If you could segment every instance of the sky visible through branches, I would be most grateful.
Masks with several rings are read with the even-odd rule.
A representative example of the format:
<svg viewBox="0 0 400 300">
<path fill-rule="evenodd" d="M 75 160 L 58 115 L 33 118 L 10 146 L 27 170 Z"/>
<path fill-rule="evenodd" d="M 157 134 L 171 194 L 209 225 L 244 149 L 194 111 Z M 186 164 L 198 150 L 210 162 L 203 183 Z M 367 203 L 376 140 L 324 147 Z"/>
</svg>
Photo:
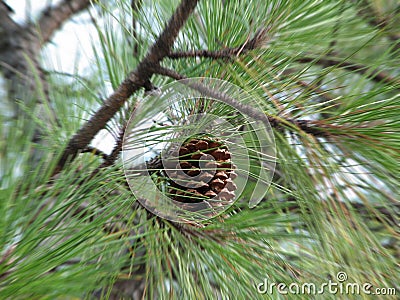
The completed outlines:
<svg viewBox="0 0 400 300">
<path fill-rule="evenodd" d="M 100 43 L 98 35 L 90 20 L 89 13 L 85 12 L 74 17 L 65 24 L 61 30 L 57 32 L 51 43 L 47 44 L 43 51 L 44 60 L 43 65 L 56 72 L 70 74 L 72 79 L 74 73 L 84 75 L 90 72 L 90 67 L 94 59 L 94 55 L 92 45 Z M 27 17 L 27 10 L 29 15 L 36 16 L 46 5 L 46 1 L 37 1 L 15 0 L 7 3 L 14 11 L 13 17 L 19 23 L 24 23 Z M 114 139 L 108 131 L 102 130 L 92 142 L 93 146 L 107 153 L 112 151 L 114 144 Z M 109 84 L 109 91 L 111 94 L 112 88 Z M 60 1 L 53 1 L 56 3 Z"/>
</svg>

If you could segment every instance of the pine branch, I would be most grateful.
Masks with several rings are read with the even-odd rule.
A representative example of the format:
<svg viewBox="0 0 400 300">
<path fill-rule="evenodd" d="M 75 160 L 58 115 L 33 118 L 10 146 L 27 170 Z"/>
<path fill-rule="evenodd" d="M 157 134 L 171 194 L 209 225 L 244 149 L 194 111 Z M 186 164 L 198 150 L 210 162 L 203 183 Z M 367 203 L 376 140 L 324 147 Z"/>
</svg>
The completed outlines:
<svg viewBox="0 0 400 300">
<path fill-rule="evenodd" d="M 246 54 L 250 51 L 261 47 L 266 43 L 267 39 L 268 28 L 262 28 L 257 31 L 252 38 L 247 41 L 238 47 L 228 48 L 223 49 L 214 51 L 208 50 L 191 50 L 187 51 L 175 52 L 168 54 L 168 58 L 174 59 L 198 57 L 216 59 L 232 59 L 237 56 Z"/>
<path fill-rule="evenodd" d="M 139 46 L 138 39 L 137 27 L 136 20 L 136 16 L 140 10 L 142 5 L 143 0 L 131 0 L 132 20 L 132 30 L 133 42 L 132 40 L 133 46 L 133 55 L 136 56 L 138 55 Z"/>
<path fill-rule="evenodd" d="M 108 157 L 108 155 L 102 151 L 94 147 L 89 146 L 83 150 L 82 151 L 81 153 L 92 153 L 94 155 L 102 157 L 103 159 L 107 159 Z"/>
<path fill-rule="evenodd" d="M 56 173 L 60 171 L 66 163 L 68 159 L 74 159 L 79 151 L 88 146 L 91 141 L 100 130 L 104 128 L 106 124 L 133 94 L 148 83 L 153 73 L 154 66 L 158 65 L 161 60 L 168 54 L 181 28 L 185 23 L 197 4 L 198 0 L 183 0 L 180 4 L 168 22 L 164 30 L 153 45 L 144 59 L 141 61 L 136 69 L 128 75 L 118 88 L 106 99 L 104 104 L 76 134 L 71 138 L 60 159 L 57 167 L 55 171 Z"/>
<path fill-rule="evenodd" d="M 251 117 L 263 122 L 266 126 L 270 126 L 277 129 L 286 129 L 294 133 L 298 132 L 296 128 L 307 134 L 309 134 L 316 138 L 329 138 L 334 136 L 349 137 L 366 137 L 355 132 L 349 132 L 346 127 L 338 125 L 326 123 L 325 120 L 308 120 L 285 118 L 276 116 L 268 115 L 249 106 L 241 103 L 227 95 L 211 89 L 200 83 L 191 83 L 185 80 L 190 79 L 171 69 L 165 68 L 161 66 L 155 69 L 155 73 L 172 78 L 176 80 L 181 80 L 181 82 L 211 98 L 218 99 L 246 114 Z"/>
<path fill-rule="evenodd" d="M 254 108 L 239 102 L 228 95 L 211 89 L 200 83 L 190 83 L 183 81 L 181 81 L 182 84 L 186 84 L 190 87 L 214 99 L 218 99 L 256 119 L 262 121 L 267 126 L 271 126 L 275 128 L 281 127 L 285 125 L 291 125 L 299 128 L 306 133 L 311 134 L 316 137 L 324 137 L 330 135 L 322 130 L 322 123 L 320 122 L 321 127 L 317 127 L 315 122 L 308 120 L 297 120 L 280 118 L 263 113 Z M 187 80 L 188 78 L 181 74 L 173 70 L 161 66 L 155 69 L 155 73 L 178 80 Z"/>
<path fill-rule="evenodd" d="M 189 58 L 200 57 L 200 58 L 223 59 L 232 59 L 237 56 L 242 55 L 261 46 L 266 40 L 265 36 L 266 30 L 260 31 L 250 40 L 239 47 L 229 48 L 214 51 L 203 49 L 205 50 L 193 50 L 169 53 L 168 57 L 172 59 Z M 400 85 L 400 80 L 391 76 L 387 73 L 378 69 L 371 70 L 368 66 L 357 63 L 354 63 L 337 59 L 323 58 L 318 59 L 309 57 L 298 58 L 296 62 L 305 63 L 313 62 L 322 66 L 325 68 L 330 67 L 334 67 L 343 68 L 349 71 L 353 71 L 362 75 L 368 75 L 369 78 L 377 82 L 381 82 L 399 87 Z"/>
<path fill-rule="evenodd" d="M 4 1 L 0 1 L 0 42 L 1 50 L 6 46 L 7 36 L 12 30 L 17 30 L 18 28 L 18 24 L 14 22 L 10 16 L 10 15 L 13 11 L 11 9 Z"/>
<path fill-rule="evenodd" d="M 3 1 L 0 1 L 0 6 L 10 13 L 14 13 L 14 11 L 8 4 Z"/>
<path fill-rule="evenodd" d="M 123 138 L 125 134 L 126 130 L 127 122 L 121 128 L 114 147 L 111 153 L 104 158 L 104 162 L 92 173 L 92 176 L 98 172 L 101 168 L 104 168 L 113 165 L 118 158 L 122 150 L 123 142 Z"/>
<path fill-rule="evenodd" d="M 189 78 L 179 73 L 174 70 L 160 66 L 156 69 L 155 68 L 155 73 L 164 76 L 166 76 L 179 81 L 180 80 L 186 80 Z"/>
<path fill-rule="evenodd" d="M 349 205 L 355 210 L 362 215 L 371 219 L 373 219 L 379 222 L 384 222 L 384 220 L 380 216 L 384 216 L 386 222 L 393 226 L 400 226 L 400 204 L 397 204 L 393 205 L 393 210 L 393 212 L 388 209 L 385 207 L 373 206 L 370 208 L 365 205 L 362 203 L 354 202 L 350 202 Z M 379 211 L 379 215 L 376 215 L 369 213 L 374 210 Z M 397 212 L 394 211 L 397 208 Z"/>
<path fill-rule="evenodd" d="M 186 84 L 190 87 L 209 97 L 220 100 L 254 118 L 263 122 L 266 126 L 270 126 L 279 130 L 283 128 L 295 133 L 299 131 L 291 129 L 292 127 L 299 129 L 303 132 L 311 135 L 317 138 L 328 138 L 332 136 L 341 136 L 354 137 L 348 132 L 342 130 L 347 128 L 336 125 L 327 123 L 323 120 L 318 120 L 316 121 L 312 120 L 292 119 L 269 115 L 267 115 L 247 105 L 241 103 L 227 95 L 211 89 L 200 83 L 191 83 L 184 80 L 189 80 L 189 78 L 173 70 L 159 66 L 153 71 L 160 75 L 169 77 L 176 80 L 180 80 L 182 84 Z"/>
<path fill-rule="evenodd" d="M 263 113 L 249 106 L 243 104 L 234 99 L 228 95 L 215 90 L 211 89 L 204 85 L 198 82 L 194 83 L 188 82 L 183 81 L 182 83 L 187 85 L 192 88 L 209 97 L 220 100 L 244 113 L 261 121 L 268 126 L 272 123 L 274 124 L 278 122 L 276 120 L 274 117 L 270 117 Z M 188 78 L 180 74 L 173 70 L 165 68 L 160 66 L 155 72 L 161 75 L 167 76 L 177 80 L 187 80 Z"/>
<path fill-rule="evenodd" d="M 44 9 L 38 21 L 39 31 L 41 38 L 41 43 L 47 43 L 51 39 L 53 35 L 65 22 L 71 18 L 71 16 L 87 8 L 91 1 L 89 0 L 64 0 L 54 7 L 50 4 L 47 8 Z"/>
</svg>

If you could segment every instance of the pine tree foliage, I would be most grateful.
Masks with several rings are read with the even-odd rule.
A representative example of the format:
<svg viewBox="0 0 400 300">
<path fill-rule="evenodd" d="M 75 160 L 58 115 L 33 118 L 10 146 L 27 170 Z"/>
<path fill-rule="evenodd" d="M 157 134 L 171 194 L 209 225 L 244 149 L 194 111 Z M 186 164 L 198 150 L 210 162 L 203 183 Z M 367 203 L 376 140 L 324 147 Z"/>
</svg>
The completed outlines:
<svg viewBox="0 0 400 300">
<path fill-rule="evenodd" d="M 330 280 L 338 282 L 337 273 L 347 273 L 347 282 L 372 284 L 373 288 L 394 288 L 400 293 L 399 259 L 400 253 L 399 231 L 400 91 L 400 33 L 396 25 L 400 19 L 400 8 L 395 1 L 357 1 L 247 0 L 237 1 L 201 0 L 180 31 L 172 48 L 151 71 L 154 76 L 135 91 L 106 125 L 104 129 L 116 139 L 113 153 L 104 153 L 90 146 L 78 150 L 59 166 L 71 138 L 105 104 L 107 96 L 117 90 L 131 72 L 138 67 L 164 30 L 167 22 L 181 2 L 173 0 L 149 1 L 94 2 L 90 13 L 101 44 L 92 44 L 95 56 L 90 79 L 76 73 L 72 78 L 49 71 L 50 106 L 57 114 L 59 123 L 45 123 L 32 113 L 32 132 L 23 131 L 26 116 L 22 116 L 11 124 L 0 122 L 4 136 L 0 142 L 0 299 L 273 299 L 306 297 L 292 294 L 258 293 L 257 286 L 266 280 L 270 283 L 313 283 L 317 286 Z M 158 87 L 179 79 L 195 77 L 218 78 L 239 86 L 256 101 L 270 121 L 276 144 L 276 168 L 271 185 L 260 204 L 250 210 L 247 199 L 254 187 L 250 182 L 230 210 L 202 223 L 177 223 L 163 219 L 146 210 L 131 192 L 125 178 L 120 157 L 122 137 L 128 120 L 138 102 Z M 31 143 L 34 125 L 41 128 L 47 142 L 45 146 Z M 44 154 L 42 161 L 32 170 L 30 152 L 38 146 Z M 341 295 L 344 299 L 358 299 L 360 295 Z M 324 299 L 334 298 L 325 290 Z M 154 140 L 165 138 L 156 133 Z M 220 115 L 230 113 L 221 108 Z"/>
</svg>

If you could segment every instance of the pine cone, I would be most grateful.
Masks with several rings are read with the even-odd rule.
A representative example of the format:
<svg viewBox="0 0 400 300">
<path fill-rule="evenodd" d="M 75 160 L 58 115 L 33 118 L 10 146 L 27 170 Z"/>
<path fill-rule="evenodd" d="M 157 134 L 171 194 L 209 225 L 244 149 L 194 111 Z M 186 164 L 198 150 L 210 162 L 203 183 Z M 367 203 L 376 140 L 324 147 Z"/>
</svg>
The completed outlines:
<svg viewBox="0 0 400 300">
<path fill-rule="evenodd" d="M 178 171 L 170 173 L 169 182 L 170 182 L 168 191 L 174 200 L 185 203 L 195 203 L 206 202 L 212 207 L 219 207 L 231 203 L 235 195 L 236 186 L 233 181 L 237 176 L 234 171 L 235 167 L 231 161 L 231 154 L 226 146 L 220 141 L 204 138 L 200 139 L 191 139 L 182 145 L 179 150 L 179 160 L 175 161 L 177 170 L 181 169 L 183 173 Z"/>
</svg>

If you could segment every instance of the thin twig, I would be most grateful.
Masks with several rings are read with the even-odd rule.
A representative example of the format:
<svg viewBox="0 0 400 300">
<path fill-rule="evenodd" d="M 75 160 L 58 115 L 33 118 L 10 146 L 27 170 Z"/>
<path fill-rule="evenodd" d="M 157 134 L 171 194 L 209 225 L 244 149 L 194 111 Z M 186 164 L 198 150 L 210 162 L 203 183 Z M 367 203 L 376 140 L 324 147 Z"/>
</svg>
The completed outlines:
<svg viewBox="0 0 400 300">
<path fill-rule="evenodd" d="M 226 58 L 231 59 L 236 56 L 243 55 L 252 50 L 256 49 L 260 47 L 267 42 L 267 38 L 268 28 L 264 28 L 259 30 L 255 33 L 253 38 L 250 39 L 238 47 L 228 48 L 223 49 L 214 51 L 208 50 L 191 50 L 187 51 L 175 52 L 168 54 L 168 57 L 172 59 L 189 58 L 198 57 L 216 59 L 222 59 Z"/>
<path fill-rule="evenodd" d="M 127 122 L 126 122 L 120 130 L 119 134 L 116 141 L 115 145 L 111 153 L 110 154 L 105 156 L 104 158 L 104 162 L 97 167 L 97 168 L 93 170 L 90 176 L 90 178 L 92 178 L 97 175 L 100 171 L 102 169 L 113 165 L 118 158 L 122 149 L 123 138 L 126 130 Z"/>
<path fill-rule="evenodd" d="M 83 151 L 82 149 L 81 153 L 92 153 L 94 155 L 99 156 L 103 158 L 105 161 L 108 157 L 108 155 L 102 151 L 94 147 L 90 146 L 86 147 Z"/>
<path fill-rule="evenodd" d="M 346 61 L 342 61 L 338 59 L 304 57 L 296 60 L 301 63 L 308 63 L 313 62 L 326 68 L 327 67 L 333 66 L 356 72 L 362 75 L 368 75 L 369 78 L 377 82 L 381 82 L 395 85 L 396 87 L 400 86 L 400 80 L 390 76 L 388 73 L 376 69 L 372 70 L 367 66 L 358 63 L 354 63 Z M 172 59 L 189 58 L 200 57 L 200 58 L 223 59 L 232 59 L 236 56 L 247 53 L 249 51 L 255 49 L 262 44 L 259 42 L 266 39 L 262 35 L 258 34 L 246 43 L 238 47 L 233 48 L 229 48 L 213 51 L 204 49 L 202 50 L 193 50 L 169 53 L 168 57 Z"/>
<path fill-rule="evenodd" d="M 143 0 L 131 0 L 132 20 L 132 25 L 131 23 L 132 29 L 133 42 L 132 40 L 133 48 L 133 56 L 137 57 L 136 56 L 138 55 L 139 47 L 138 36 L 136 20 L 137 15 L 141 8 Z"/>
<path fill-rule="evenodd" d="M 158 74 L 172 78 L 176 80 L 180 80 L 182 84 L 185 84 L 209 97 L 220 100 L 227 104 L 252 117 L 263 122 L 267 126 L 271 126 L 276 128 L 285 125 L 293 125 L 299 128 L 303 131 L 316 137 L 322 137 L 330 135 L 322 129 L 322 123 L 319 122 L 320 127 L 318 127 L 316 122 L 309 120 L 301 120 L 283 119 L 268 115 L 254 108 L 239 102 L 228 95 L 212 89 L 198 82 L 189 82 L 187 77 L 171 69 L 165 68 L 160 66 L 153 71 Z"/>
<path fill-rule="evenodd" d="M 118 158 L 122 150 L 123 138 L 126 130 L 127 122 L 125 122 L 125 123 L 120 130 L 120 132 L 115 145 L 111 153 L 107 157 L 105 161 L 100 166 L 100 168 L 104 168 L 113 165 L 114 163 Z"/>
<path fill-rule="evenodd" d="M 15 12 L 8 4 L 3 1 L 0 1 L 0 6 L 4 6 L 5 9 L 10 13 L 15 13 Z"/>
</svg>

